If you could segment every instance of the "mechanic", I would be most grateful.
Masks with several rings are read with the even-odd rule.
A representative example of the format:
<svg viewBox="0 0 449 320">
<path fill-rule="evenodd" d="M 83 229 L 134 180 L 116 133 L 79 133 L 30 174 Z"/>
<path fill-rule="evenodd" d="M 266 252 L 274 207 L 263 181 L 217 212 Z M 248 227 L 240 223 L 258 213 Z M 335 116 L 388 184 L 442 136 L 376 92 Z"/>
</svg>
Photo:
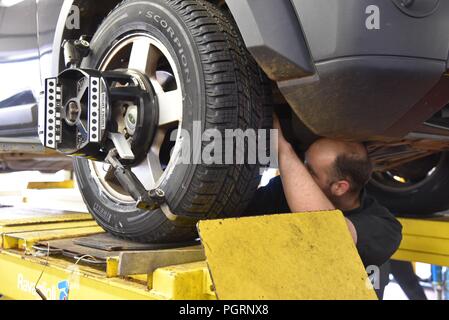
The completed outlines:
<svg viewBox="0 0 449 320">
<path fill-rule="evenodd" d="M 376 292 L 379 298 L 383 298 L 383 291 L 389 280 L 388 260 L 398 248 L 402 238 L 402 226 L 398 221 L 389 211 L 366 193 L 365 186 L 372 175 L 372 165 L 365 147 L 359 143 L 346 142 L 329 139 L 321 139 L 312 144 L 306 153 L 304 164 L 300 159 L 291 145 L 284 137 L 278 120 L 275 115 L 274 128 L 279 130 L 278 145 L 279 164 L 280 176 L 273 178 L 266 187 L 259 188 L 246 211 L 246 215 L 320 211 L 339 209 L 344 213 L 349 230 L 365 268 L 374 265 L 380 268 L 380 285 Z"/>
</svg>

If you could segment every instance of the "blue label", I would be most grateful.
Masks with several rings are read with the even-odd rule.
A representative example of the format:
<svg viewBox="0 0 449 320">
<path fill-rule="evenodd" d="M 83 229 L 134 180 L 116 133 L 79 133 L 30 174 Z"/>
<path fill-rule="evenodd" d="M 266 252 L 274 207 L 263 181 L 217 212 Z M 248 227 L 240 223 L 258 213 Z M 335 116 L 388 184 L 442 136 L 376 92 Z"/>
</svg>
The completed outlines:
<svg viewBox="0 0 449 320">
<path fill-rule="evenodd" d="M 59 292 L 59 300 L 68 300 L 69 284 L 70 283 L 66 280 L 62 281 L 60 281 L 57 286 L 58 286 Z"/>
</svg>

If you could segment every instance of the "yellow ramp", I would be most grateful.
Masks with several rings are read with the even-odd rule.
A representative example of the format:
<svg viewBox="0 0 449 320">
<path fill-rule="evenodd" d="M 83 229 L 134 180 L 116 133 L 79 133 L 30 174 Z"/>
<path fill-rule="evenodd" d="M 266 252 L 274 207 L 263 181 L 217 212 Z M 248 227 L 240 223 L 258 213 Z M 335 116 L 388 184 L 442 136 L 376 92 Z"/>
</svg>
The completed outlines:
<svg viewBox="0 0 449 320">
<path fill-rule="evenodd" d="M 243 299 L 372 299 L 377 299 L 374 290 L 369 286 L 364 268 L 348 230 L 341 211 L 325 211 L 313 213 L 289 214 L 206 221 L 202 221 L 197 225 L 204 246 L 208 265 L 218 298 L 226 300 Z"/>
</svg>

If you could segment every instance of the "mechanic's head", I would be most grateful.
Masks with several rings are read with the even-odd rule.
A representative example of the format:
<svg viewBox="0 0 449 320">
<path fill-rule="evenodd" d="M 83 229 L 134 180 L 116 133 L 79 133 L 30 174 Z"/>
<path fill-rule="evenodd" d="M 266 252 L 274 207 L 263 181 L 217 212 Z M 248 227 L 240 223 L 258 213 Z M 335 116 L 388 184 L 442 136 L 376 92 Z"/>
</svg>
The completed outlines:
<svg viewBox="0 0 449 320">
<path fill-rule="evenodd" d="M 326 195 L 335 205 L 344 197 L 358 197 L 360 193 L 371 177 L 372 171 L 372 164 L 370 160 L 366 149 L 363 144 L 357 143 L 347 142 L 323 138 L 313 143 L 306 153 L 306 166 L 317 183 Z"/>
</svg>

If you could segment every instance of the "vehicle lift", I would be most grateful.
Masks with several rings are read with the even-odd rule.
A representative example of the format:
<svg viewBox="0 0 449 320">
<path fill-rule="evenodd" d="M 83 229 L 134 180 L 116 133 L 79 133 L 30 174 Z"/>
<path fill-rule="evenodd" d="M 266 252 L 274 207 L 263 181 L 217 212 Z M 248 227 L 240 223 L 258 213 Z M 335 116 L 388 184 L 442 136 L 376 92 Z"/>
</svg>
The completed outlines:
<svg viewBox="0 0 449 320">
<path fill-rule="evenodd" d="M 141 244 L 114 238 L 103 231 L 88 213 L 82 213 L 9 207 L 0 209 L 0 293 L 3 299 L 145 299 L 156 300 L 179 299 L 183 300 L 246 299 L 377 299 L 345 225 L 342 212 L 336 211 L 277 215 L 204 221 L 199 222 L 198 229 L 201 241 L 170 246 Z M 404 228 L 402 245 L 393 258 L 399 260 L 428 263 L 443 266 L 449 266 L 449 217 L 443 215 L 427 219 L 404 218 L 400 220 Z"/>
<path fill-rule="evenodd" d="M 11 207 L 0 209 L 0 292 L 4 299 L 186 299 L 335 299 L 376 299 L 375 295 L 346 226 L 342 213 L 337 211 L 266 216 L 205 221 L 200 222 L 197 226 L 202 242 L 173 246 L 160 246 L 140 244 L 113 238 L 104 232 L 87 213 L 64 212 Z"/>
</svg>

